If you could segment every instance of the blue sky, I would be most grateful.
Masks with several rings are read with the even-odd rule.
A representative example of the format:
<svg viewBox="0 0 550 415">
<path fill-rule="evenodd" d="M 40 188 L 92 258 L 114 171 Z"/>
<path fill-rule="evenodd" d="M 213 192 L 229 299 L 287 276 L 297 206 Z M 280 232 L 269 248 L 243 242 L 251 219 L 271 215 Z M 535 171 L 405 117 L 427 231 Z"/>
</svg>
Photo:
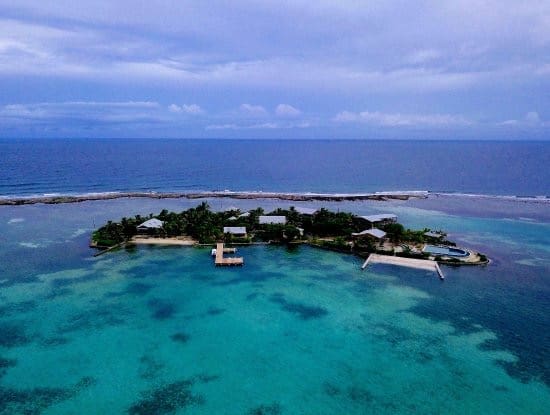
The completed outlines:
<svg viewBox="0 0 550 415">
<path fill-rule="evenodd" d="M 550 1 L 355 1 L 295 0 L 169 1 L 57 0 L 53 2 L 23 0 L 0 2 L 0 137 L 187 137 L 412 139 L 417 138 L 484 139 L 550 139 Z"/>
</svg>

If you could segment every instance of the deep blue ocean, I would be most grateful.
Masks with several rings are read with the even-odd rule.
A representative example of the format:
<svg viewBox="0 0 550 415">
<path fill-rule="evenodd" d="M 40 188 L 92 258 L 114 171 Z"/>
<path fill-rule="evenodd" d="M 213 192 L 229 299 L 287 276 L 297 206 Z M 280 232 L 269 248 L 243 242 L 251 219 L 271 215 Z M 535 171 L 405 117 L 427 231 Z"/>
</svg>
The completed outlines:
<svg viewBox="0 0 550 415">
<path fill-rule="evenodd" d="M 414 189 L 438 191 L 427 198 L 404 201 L 302 202 L 300 206 L 352 212 L 359 215 L 393 212 L 408 229 L 442 229 L 460 246 L 486 253 L 492 262 L 487 266 L 442 267 L 446 277 L 442 282 L 432 272 L 379 264 L 361 270 L 362 258 L 308 247 L 260 246 L 238 247 L 246 265 L 238 268 L 215 268 L 208 247 L 132 247 L 94 257 L 89 244 L 91 232 L 106 221 L 169 210 L 179 211 L 195 206 L 203 200 L 131 198 L 51 205 L 0 206 L 0 415 L 149 414 L 314 415 L 353 414 L 547 414 L 550 404 L 550 204 L 549 200 L 450 195 L 445 193 L 536 196 L 550 194 L 549 143 L 489 142 L 420 142 L 168 140 L 0 140 L 0 196 L 145 190 L 186 191 L 219 189 L 338 193 Z M 245 211 L 260 206 L 267 211 L 296 204 L 278 200 L 206 199 L 214 211 L 233 206 Z"/>
<path fill-rule="evenodd" d="M 361 192 L 403 190 L 421 190 L 486 194 L 531 196 L 550 195 L 550 142 L 423 141 L 261 140 L 126 140 L 89 139 L 7 140 L 0 140 L 0 196 L 31 195 L 123 191 L 186 191 L 209 190 L 315 192 Z"/>
</svg>

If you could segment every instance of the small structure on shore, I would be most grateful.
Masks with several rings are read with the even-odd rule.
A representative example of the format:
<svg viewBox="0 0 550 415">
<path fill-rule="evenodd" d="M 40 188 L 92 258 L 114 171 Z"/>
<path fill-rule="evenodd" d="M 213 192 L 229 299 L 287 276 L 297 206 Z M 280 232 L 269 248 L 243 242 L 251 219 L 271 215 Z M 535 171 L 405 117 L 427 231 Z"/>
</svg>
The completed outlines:
<svg viewBox="0 0 550 415">
<path fill-rule="evenodd" d="M 424 233 L 424 237 L 425 237 L 427 241 L 435 243 L 439 243 L 443 240 L 446 235 L 444 233 L 440 232 L 437 232 L 429 231 Z"/>
<path fill-rule="evenodd" d="M 366 221 L 372 226 L 376 224 L 382 225 L 390 223 L 394 223 L 397 222 L 397 215 L 393 214 L 385 213 L 387 214 L 379 214 L 363 216 L 360 216 L 360 218 Z"/>
<path fill-rule="evenodd" d="M 371 238 L 378 240 L 383 240 L 386 236 L 386 232 L 376 228 L 371 228 L 373 229 L 368 229 L 358 233 L 351 233 L 352 237 L 358 238 L 362 237 Z"/>
<path fill-rule="evenodd" d="M 246 237 L 247 234 L 246 227 L 224 227 L 223 229 L 223 233 L 226 234 L 230 234 L 234 236 L 241 237 Z"/>
<path fill-rule="evenodd" d="M 258 217 L 259 223 L 260 224 L 277 224 L 284 225 L 288 222 L 286 216 L 267 216 L 263 215 Z"/>
<path fill-rule="evenodd" d="M 144 222 L 137 226 L 136 230 L 140 233 L 149 233 L 163 228 L 163 222 L 158 219 L 154 218 L 153 218 Z"/>
<path fill-rule="evenodd" d="M 312 216 L 318 212 L 318 209 L 302 207 L 294 207 L 294 210 L 302 215 Z"/>
</svg>

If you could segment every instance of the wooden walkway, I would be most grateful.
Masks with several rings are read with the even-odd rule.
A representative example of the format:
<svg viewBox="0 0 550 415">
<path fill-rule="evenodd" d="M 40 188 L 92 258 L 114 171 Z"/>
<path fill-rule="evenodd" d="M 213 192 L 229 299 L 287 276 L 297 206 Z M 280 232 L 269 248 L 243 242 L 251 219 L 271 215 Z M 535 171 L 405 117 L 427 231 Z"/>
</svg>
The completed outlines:
<svg viewBox="0 0 550 415">
<path fill-rule="evenodd" d="M 370 254 L 368 258 L 365 261 L 361 268 L 364 269 L 368 266 L 369 263 L 378 263 L 409 267 L 419 269 L 434 271 L 438 274 L 439 278 L 443 280 L 445 278 L 443 273 L 440 268 L 438 263 L 436 261 L 419 259 L 391 256 L 374 254 Z"/>
<path fill-rule="evenodd" d="M 244 259 L 241 257 L 224 257 L 224 252 L 227 252 L 224 248 L 224 243 L 217 243 L 215 259 L 215 266 L 236 266 L 244 264 Z"/>
</svg>

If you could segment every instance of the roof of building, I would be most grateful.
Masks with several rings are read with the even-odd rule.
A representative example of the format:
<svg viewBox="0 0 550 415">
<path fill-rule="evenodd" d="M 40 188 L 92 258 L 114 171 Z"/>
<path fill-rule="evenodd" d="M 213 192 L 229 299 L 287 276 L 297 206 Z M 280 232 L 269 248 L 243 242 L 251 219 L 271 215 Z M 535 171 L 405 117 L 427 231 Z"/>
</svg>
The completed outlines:
<svg viewBox="0 0 550 415">
<path fill-rule="evenodd" d="M 238 208 L 234 206 L 229 206 L 222 210 L 225 212 L 234 211 L 239 211 L 239 208 Z"/>
<path fill-rule="evenodd" d="M 250 216 L 250 212 L 246 212 L 239 215 L 240 219 L 242 217 L 248 217 Z"/>
<path fill-rule="evenodd" d="M 359 217 L 366 220 L 369 222 L 373 223 L 380 222 L 388 220 L 395 220 L 397 219 L 397 215 L 393 214 L 377 214 L 373 215 L 361 216 Z"/>
<path fill-rule="evenodd" d="M 429 231 L 424 233 L 424 236 L 435 238 L 442 238 L 444 235 L 440 233 L 436 232 Z"/>
<path fill-rule="evenodd" d="M 154 218 L 148 220 L 137 226 L 137 228 L 155 229 L 162 228 L 163 224 L 163 222 L 158 219 Z"/>
<path fill-rule="evenodd" d="M 286 224 L 286 217 L 284 216 L 259 216 L 259 224 Z"/>
<path fill-rule="evenodd" d="M 311 215 L 315 214 L 318 210 L 318 209 L 302 207 L 294 207 L 295 211 L 301 214 L 307 215 Z"/>
<path fill-rule="evenodd" d="M 246 234 L 246 227 L 224 227 L 223 230 L 224 233 L 235 234 Z"/>
<path fill-rule="evenodd" d="M 232 221 L 237 220 L 237 217 L 233 216 L 230 217 L 226 220 Z"/>
<path fill-rule="evenodd" d="M 358 233 L 352 233 L 352 236 L 362 236 L 369 235 L 374 237 L 378 239 L 382 239 L 386 236 L 386 232 L 376 228 L 372 228 L 374 229 L 368 229 Z"/>
</svg>

